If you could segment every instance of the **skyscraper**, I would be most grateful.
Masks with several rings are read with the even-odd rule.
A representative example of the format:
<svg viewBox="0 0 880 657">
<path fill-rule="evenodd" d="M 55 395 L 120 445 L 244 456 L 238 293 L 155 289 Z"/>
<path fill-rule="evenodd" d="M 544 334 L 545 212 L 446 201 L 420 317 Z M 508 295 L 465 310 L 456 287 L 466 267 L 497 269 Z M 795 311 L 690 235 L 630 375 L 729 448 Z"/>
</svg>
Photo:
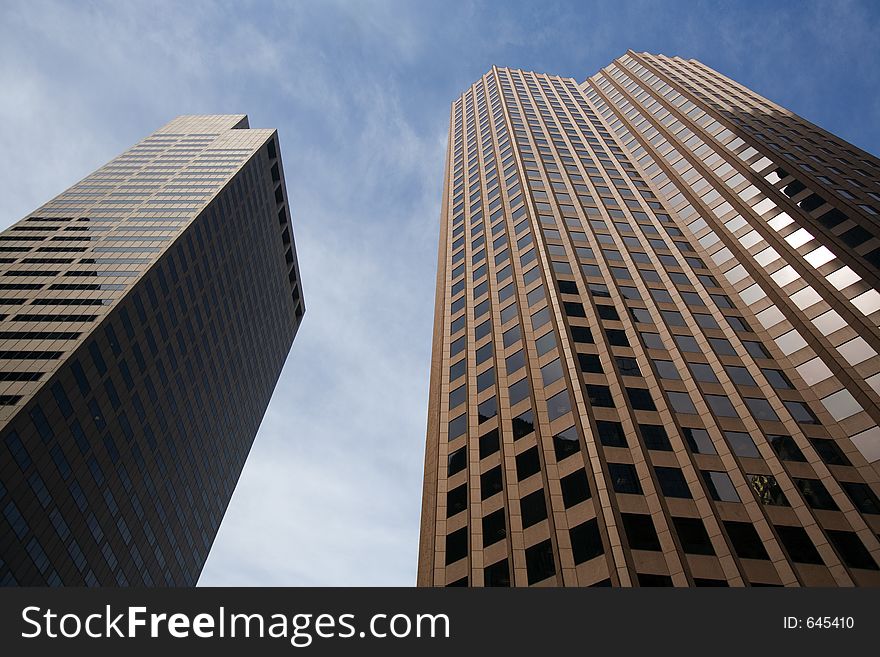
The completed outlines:
<svg viewBox="0 0 880 657">
<path fill-rule="evenodd" d="M 452 104 L 441 226 L 418 581 L 420 585 L 463 586 L 827 586 L 880 585 L 880 405 L 880 294 L 877 289 L 880 260 L 880 161 L 693 60 L 629 52 L 587 81 L 494 67 Z"/>
<path fill-rule="evenodd" d="M 193 585 L 198 578 L 304 313 L 288 203 L 276 131 L 249 128 L 246 115 L 181 116 L 0 234 L 0 369 L 0 581 L 6 585 Z"/>
</svg>

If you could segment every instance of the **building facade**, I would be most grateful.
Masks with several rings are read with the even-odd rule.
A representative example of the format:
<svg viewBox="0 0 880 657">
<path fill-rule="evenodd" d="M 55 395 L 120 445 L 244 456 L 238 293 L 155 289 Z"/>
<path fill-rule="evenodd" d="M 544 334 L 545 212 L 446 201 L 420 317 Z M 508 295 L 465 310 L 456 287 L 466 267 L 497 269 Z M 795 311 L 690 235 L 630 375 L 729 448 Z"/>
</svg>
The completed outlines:
<svg viewBox="0 0 880 657">
<path fill-rule="evenodd" d="M 5 585 L 191 586 L 196 583 L 304 313 L 304 309 L 277 132 L 249 127 L 246 115 L 180 116 L 0 234 L 0 561 L 0 580 Z"/>
<path fill-rule="evenodd" d="M 495 67 L 452 104 L 441 224 L 418 582 L 427 586 L 880 586 L 880 396 L 880 292 L 880 161 L 696 61 L 630 52 L 586 81 Z"/>
</svg>

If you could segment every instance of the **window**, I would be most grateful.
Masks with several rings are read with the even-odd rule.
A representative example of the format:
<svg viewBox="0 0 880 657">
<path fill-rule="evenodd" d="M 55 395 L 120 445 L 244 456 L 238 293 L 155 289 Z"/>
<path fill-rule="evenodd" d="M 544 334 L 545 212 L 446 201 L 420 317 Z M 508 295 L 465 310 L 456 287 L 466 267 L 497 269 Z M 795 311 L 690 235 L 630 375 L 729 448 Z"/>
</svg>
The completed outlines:
<svg viewBox="0 0 880 657">
<path fill-rule="evenodd" d="M 575 564 L 583 563 L 601 555 L 604 553 L 602 542 L 597 520 L 593 519 L 569 529 L 573 557 Z"/>
<path fill-rule="evenodd" d="M 452 409 L 458 406 L 464 402 L 466 398 L 466 387 L 467 386 L 463 385 L 453 390 L 449 394 L 449 408 Z"/>
<path fill-rule="evenodd" d="M 711 395 L 707 394 L 705 397 L 712 411 L 719 417 L 739 417 L 730 401 L 726 396 L 720 395 Z"/>
<path fill-rule="evenodd" d="M 505 348 L 510 346 L 514 344 L 521 339 L 521 329 L 519 325 L 517 325 L 503 332 L 503 343 Z"/>
<path fill-rule="evenodd" d="M 541 372 L 544 386 L 548 386 L 557 381 L 563 377 L 563 373 L 560 359 L 557 358 L 541 368 Z"/>
<path fill-rule="evenodd" d="M 552 331 L 536 339 L 536 348 L 539 356 L 542 356 L 555 348 L 556 344 L 555 339 L 555 335 Z"/>
<path fill-rule="evenodd" d="M 619 422 L 596 420 L 596 427 L 599 438 L 602 445 L 612 447 L 627 447 L 627 444 L 622 426 Z"/>
<path fill-rule="evenodd" d="M 582 372 L 591 373 L 598 373 L 600 374 L 604 372 L 598 355 L 577 353 L 580 368 Z"/>
<path fill-rule="evenodd" d="M 486 458 L 486 457 L 499 451 L 500 447 L 499 432 L 497 428 L 479 437 L 479 455 L 480 459 Z"/>
<path fill-rule="evenodd" d="M 804 528 L 799 526 L 790 526 L 776 525 L 774 528 L 779 537 L 783 547 L 791 560 L 797 563 L 802 563 L 822 565 L 823 562 L 811 539 Z"/>
<path fill-rule="evenodd" d="M 760 458 L 760 454 L 754 442 L 748 433 L 735 431 L 725 431 L 724 436 L 732 450 L 737 456 L 751 458 Z"/>
<path fill-rule="evenodd" d="M 628 542 L 631 549 L 658 551 L 662 549 L 650 515 L 622 513 L 621 516 Z"/>
<path fill-rule="evenodd" d="M 769 560 L 769 557 L 764 547 L 763 542 L 754 527 L 751 523 L 730 521 L 724 521 L 724 526 L 738 557 L 743 558 Z"/>
<path fill-rule="evenodd" d="M 613 306 L 603 305 L 597 305 L 596 307 L 598 315 L 601 319 L 610 320 L 620 320 L 617 310 Z M 580 316 L 578 315 L 572 315 L 575 316 Z"/>
<path fill-rule="evenodd" d="M 609 344 L 615 346 L 629 347 L 630 345 L 626 335 L 625 331 L 618 329 L 605 329 L 605 331 Z"/>
<path fill-rule="evenodd" d="M 692 336 L 686 335 L 675 335 L 674 339 L 678 347 L 682 352 L 693 353 L 702 353 L 698 344 Z"/>
<path fill-rule="evenodd" d="M 655 466 L 654 468 L 663 496 L 677 498 L 692 499 L 691 493 L 681 470 L 677 468 L 669 467 Z"/>
<path fill-rule="evenodd" d="M 468 536 L 467 526 L 451 533 L 446 536 L 446 557 L 445 561 L 447 566 L 467 556 Z"/>
<path fill-rule="evenodd" d="M 658 333 L 643 332 L 639 334 L 646 348 L 655 349 L 661 349 L 665 350 L 666 348 Z"/>
<path fill-rule="evenodd" d="M 692 452 L 704 454 L 717 454 L 712 441 L 708 433 L 705 429 L 695 428 L 683 428 L 682 432 Z"/>
<path fill-rule="evenodd" d="M 687 554 L 710 555 L 716 555 L 710 538 L 701 519 L 695 518 L 674 517 L 672 518 L 675 529 L 683 550 Z"/>
<path fill-rule="evenodd" d="M 575 427 L 572 426 L 553 436 L 555 454 L 558 462 L 575 453 L 579 452 L 580 446 L 578 435 Z"/>
<path fill-rule="evenodd" d="M 646 424 L 639 424 L 638 427 L 645 443 L 646 448 L 650 450 L 669 451 L 673 451 L 666 430 L 662 425 Z"/>
<path fill-rule="evenodd" d="M 476 360 L 476 364 L 478 365 L 482 363 L 491 358 L 493 351 L 493 347 L 491 342 L 490 342 L 477 349 L 475 354 Z"/>
<path fill-rule="evenodd" d="M 520 503 L 520 509 L 522 518 L 523 528 L 532 526 L 546 519 L 547 513 L 545 498 L 543 488 L 521 498 Z"/>
<path fill-rule="evenodd" d="M 491 565 L 484 569 L 484 585 L 487 587 L 510 587 L 510 581 L 508 559 L 503 560 Z"/>
<path fill-rule="evenodd" d="M 672 361 L 666 360 L 652 360 L 654 366 L 660 378 L 670 380 L 680 380 L 681 378 L 679 373 Z"/>
<path fill-rule="evenodd" d="M 745 367 L 737 366 L 725 366 L 725 369 L 728 375 L 734 383 L 738 385 L 755 386 L 756 383 Z"/>
<path fill-rule="evenodd" d="M 675 412 L 685 414 L 696 414 L 696 410 L 687 392 L 666 391 L 670 404 Z"/>
<path fill-rule="evenodd" d="M 565 508 L 569 508 L 592 497 L 586 473 L 584 469 L 579 469 L 573 473 L 561 478 L 560 482 L 562 493 L 563 501 Z"/>
<path fill-rule="evenodd" d="M 873 570 L 877 570 L 878 566 L 855 533 L 851 532 L 835 530 L 827 530 L 828 537 L 846 565 L 852 568 L 856 568 Z"/>
<path fill-rule="evenodd" d="M 495 467 L 481 475 L 481 499 L 485 500 L 501 491 L 503 487 L 502 482 L 502 469 L 500 465 Z"/>
<path fill-rule="evenodd" d="M 764 375 L 772 387 L 777 390 L 784 389 L 792 389 L 793 387 L 790 381 L 781 370 L 762 368 L 761 370 Z"/>
<path fill-rule="evenodd" d="M 586 317 L 586 313 L 583 304 L 578 302 L 574 302 L 564 301 L 563 304 L 564 311 L 567 316 L 572 317 Z"/>
<path fill-rule="evenodd" d="M 795 420 L 797 422 L 801 424 L 820 424 L 819 421 L 810 409 L 805 403 L 797 401 L 787 401 L 783 400 L 783 404 Z"/>
<path fill-rule="evenodd" d="M 702 474 L 711 498 L 716 501 L 739 502 L 740 500 L 732 481 L 726 472 L 712 471 L 703 471 Z"/>
<path fill-rule="evenodd" d="M 581 326 L 572 326 L 571 329 L 572 338 L 575 342 L 585 344 L 593 344 L 594 340 L 590 328 Z"/>
<path fill-rule="evenodd" d="M 464 434 L 467 430 L 467 418 L 466 413 L 457 417 L 450 421 L 448 427 L 448 440 L 452 440 Z"/>
<path fill-rule="evenodd" d="M 708 338 L 709 343 L 713 350 L 719 355 L 737 355 L 731 344 L 728 340 L 721 338 Z"/>
<path fill-rule="evenodd" d="M 810 438 L 809 440 L 820 457 L 826 464 L 832 465 L 851 466 L 851 463 L 835 441 L 826 439 Z"/>
<path fill-rule="evenodd" d="M 688 363 L 688 366 L 694 377 L 697 381 L 713 383 L 717 383 L 719 381 L 710 365 L 703 363 Z"/>
<path fill-rule="evenodd" d="M 521 349 L 505 359 L 506 370 L 508 375 L 515 373 L 525 366 L 525 355 L 524 350 Z"/>
<path fill-rule="evenodd" d="M 770 475 L 756 474 L 746 475 L 759 501 L 764 505 L 781 506 L 789 506 L 788 502 L 782 490 L 774 476 Z"/>
<path fill-rule="evenodd" d="M 487 421 L 497 415 L 497 400 L 494 396 L 478 405 L 478 419 L 479 423 Z"/>
<path fill-rule="evenodd" d="M 880 514 L 880 501 L 869 486 L 863 483 L 849 482 L 841 482 L 841 486 L 858 510 L 865 514 Z"/>
<path fill-rule="evenodd" d="M 615 407 L 610 389 L 608 386 L 590 384 L 585 385 L 588 401 L 592 406 L 599 407 L 607 407 L 611 408 Z"/>
<path fill-rule="evenodd" d="M 608 463 L 609 473 L 613 488 L 617 493 L 636 494 L 641 494 L 643 493 L 635 467 L 631 464 L 623 463 Z"/>
<path fill-rule="evenodd" d="M 525 550 L 528 584 L 530 585 L 548 578 L 556 574 L 551 541 L 548 539 Z"/>
<path fill-rule="evenodd" d="M 810 507 L 815 509 L 824 510 L 840 510 L 823 484 L 818 479 L 803 479 L 795 478 L 794 480 L 798 488 Z"/>
<path fill-rule="evenodd" d="M 450 366 L 450 382 L 455 380 L 464 375 L 466 371 L 466 360 L 462 360 Z"/>
<path fill-rule="evenodd" d="M 806 462 L 806 458 L 801 451 L 792 437 L 787 435 L 781 435 L 771 434 L 766 437 L 781 460 L 800 462 Z"/>
<path fill-rule="evenodd" d="M 529 396 L 529 391 L 528 378 L 523 378 L 509 387 L 510 403 L 512 407 Z"/>
<path fill-rule="evenodd" d="M 748 353 L 755 358 L 768 358 L 771 357 L 761 343 L 750 341 L 742 341 L 742 343 Z"/>
<path fill-rule="evenodd" d="M 544 308 L 531 315 L 531 321 L 533 330 L 536 330 L 541 327 L 550 322 L 550 313 L 549 308 Z"/>
<path fill-rule="evenodd" d="M 463 447 L 450 453 L 447 458 L 448 466 L 447 476 L 452 476 L 457 473 L 466 468 L 467 464 L 467 447 Z"/>
<path fill-rule="evenodd" d="M 563 390 L 552 397 L 547 401 L 548 413 L 551 422 L 571 411 L 570 399 L 567 390 Z"/>
<path fill-rule="evenodd" d="M 541 468 L 537 445 L 521 453 L 516 456 L 516 467 L 518 480 L 523 480 L 539 472 Z"/>
<path fill-rule="evenodd" d="M 629 399 L 630 403 L 635 410 L 640 410 L 655 411 L 656 407 L 648 390 L 640 388 L 631 388 L 627 387 L 625 389 Z"/>
<path fill-rule="evenodd" d="M 504 509 L 502 508 L 483 517 L 482 522 L 483 546 L 484 548 L 505 539 L 507 535 L 505 515 Z"/>
<path fill-rule="evenodd" d="M 767 400 L 762 398 L 754 398 L 746 397 L 745 400 L 747 407 L 755 419 L 769 421 L 778 421 L 779 419 L 777 415 Z"/>
<path fill-rule="evenodd" d="M 468 492 L 466 483 L 447 492 L 447 517 L 451 517 L 460 512 L 466 510 L 467 506 Z"/>
<path fill-rule="evenodd" d="M 635 358 L 618 356 L 615 359 L 620 373 L 625 376 L 632 376 L 641 377 L 641 373 Z"/>
<path fill-rule="evenodd" d="M 518 440 L 523 437 L 531 433 L 534 429 L 534 421 L 532 409 L 529 409 L 518 416 L 512 419 L 512 428 L 514 440 Z"/>
</svg>

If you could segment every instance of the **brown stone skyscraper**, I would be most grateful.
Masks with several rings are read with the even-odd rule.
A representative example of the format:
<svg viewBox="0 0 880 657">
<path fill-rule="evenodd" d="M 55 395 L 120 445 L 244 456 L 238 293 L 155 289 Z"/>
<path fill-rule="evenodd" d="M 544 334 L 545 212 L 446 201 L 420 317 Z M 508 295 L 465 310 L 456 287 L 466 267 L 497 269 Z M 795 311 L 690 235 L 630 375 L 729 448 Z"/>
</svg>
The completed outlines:
<svg viewBox="0 0 880 657">
<path fill-rule="evenodd" d="M 422 585 L 880 586 L 880 405 L 880 292 L 880 161 L 694 61 L 631 52 L 582 84 L 566 78 L 494 67 L 452 104 L 442 213 L 418 583 Z"/>
<path fill-rule="evenodd" d="M 201 571 L 304 312 L 277 133 L 268 129 L 250 129 L 245 115 L 181 116 L 0 234 L 0 542 L 0 585 L 194 585 Z"/>
</svg>

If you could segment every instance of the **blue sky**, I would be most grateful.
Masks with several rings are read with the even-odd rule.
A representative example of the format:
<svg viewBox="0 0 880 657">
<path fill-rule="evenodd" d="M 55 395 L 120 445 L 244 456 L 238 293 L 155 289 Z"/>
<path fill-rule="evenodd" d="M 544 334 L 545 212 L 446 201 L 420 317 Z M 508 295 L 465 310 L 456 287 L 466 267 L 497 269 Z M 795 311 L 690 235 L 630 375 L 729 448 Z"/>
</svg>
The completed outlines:
<svg viewBox="0 0 880 657">
<path fill-rule="evenodd" d="M 7 226 L 180 113 L 248 113 L 252 126 L 279 129 L 308 311 L 200 581 L 204 585 L 412 585 L 415 577 L 440 198 L 449 103 L 494 63 L 584 79 L 629 49 L 696 58 L 866 150 L 880 154 L 880 2 L 456 2 L 369 2 L 365 0 L 306 2 L 6 2 L 0 9 L 0 227 Z"/>
</svg>

